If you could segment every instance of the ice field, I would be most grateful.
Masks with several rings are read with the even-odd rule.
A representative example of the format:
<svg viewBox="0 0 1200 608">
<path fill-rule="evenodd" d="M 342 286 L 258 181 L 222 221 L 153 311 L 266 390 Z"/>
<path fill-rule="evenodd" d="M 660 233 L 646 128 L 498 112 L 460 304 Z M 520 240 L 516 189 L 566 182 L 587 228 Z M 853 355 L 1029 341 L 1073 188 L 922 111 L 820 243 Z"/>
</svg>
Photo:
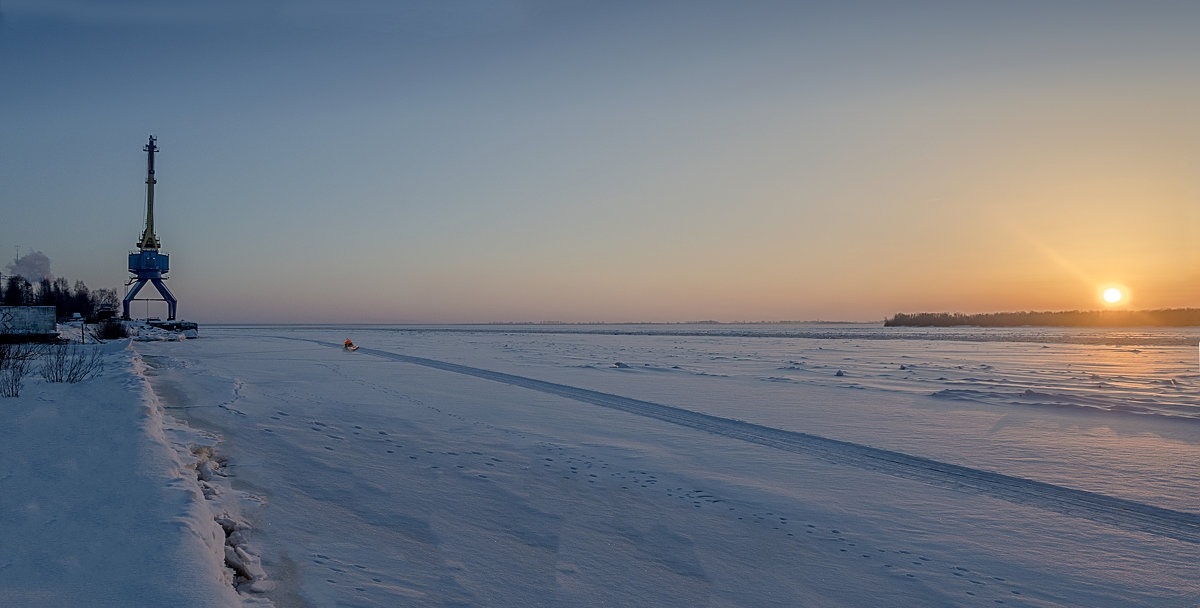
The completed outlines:
<svg viewBox="0 0 1200 608">
<path fill-rule="evenodd" d="M 1200 600 L 1200 382 L 1196 330 L 913 330 L 860 325 L 354 327 L 207 326 L 198 340 L 137 342 L 123 352 L 146 383 L 151 410 L 161 407 L 171 444 L 210 444 L 221 464 L 208 491 L 218 513 L 237 519 L 243 549 L 261 560 L 263 578 L 253 592 L 243 583 L 241 603 L 305 606 L 1195 606 Z M 362 347 L 352 354 L 339 347 L 348 336 Z M 0 590 L 6 581 L 5 559 L 0 557 Z"/>
</svg>

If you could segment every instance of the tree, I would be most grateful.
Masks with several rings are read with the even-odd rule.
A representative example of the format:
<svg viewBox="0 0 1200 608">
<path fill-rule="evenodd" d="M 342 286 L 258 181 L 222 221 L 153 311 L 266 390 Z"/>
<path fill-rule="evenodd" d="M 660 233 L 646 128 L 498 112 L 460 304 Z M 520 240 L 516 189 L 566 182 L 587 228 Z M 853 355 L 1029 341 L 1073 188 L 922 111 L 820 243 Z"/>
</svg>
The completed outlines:
<svg viewBox="0 0 1200 608">
<path fill-rule="evenodd" d="M 73 310 L 71 296 L 70 285 L 67 279 L 62 277 L 57 277 L 52 284 L 52 291 L 56 307 L 56 315 L 61 319 L 69 318 L 72 313 L 80 311 Z"/>
<path fill-rule="evenodd" d="M 23 306 L 31 304 L 33 299 L 32 287 L 29 282 L 19 275 L 10 275 L 8 279 L 3 301 L 5 306 Z"/>
<path fill-rule="evenodd" d="M 82 280 L 76 280 L 74 287 L 74 293 L 72 297 L 72 312 L 78 312 L 85 317 L 90 317 L 93 309 L 90 292 L 86 285 Z"/>
<path fill-rule="evenodd" d="M 48 278 L 43 278 L 38 282 L 35 297 L 35 303 L 39 306 L 56 306 L 56 301 L 51 280 Z"/>
</svg>

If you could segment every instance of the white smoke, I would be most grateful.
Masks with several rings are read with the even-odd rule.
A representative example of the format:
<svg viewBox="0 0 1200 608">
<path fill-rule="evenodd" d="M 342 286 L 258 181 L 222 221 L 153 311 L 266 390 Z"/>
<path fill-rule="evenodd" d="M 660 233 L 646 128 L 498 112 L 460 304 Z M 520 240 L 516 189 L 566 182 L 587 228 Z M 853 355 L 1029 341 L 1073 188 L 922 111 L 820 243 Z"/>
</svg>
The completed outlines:
<svg viewBox="0 0 1200 608">
<path fill-rule="evenodd" d="M 34 251 L 16 259 L 6 266 L 8 275 L 19 275 L 34 284 L 44 279 L 53 280 L 53 276 L 51 272 L 51 261 L 42 251 Z"/>
</svg>

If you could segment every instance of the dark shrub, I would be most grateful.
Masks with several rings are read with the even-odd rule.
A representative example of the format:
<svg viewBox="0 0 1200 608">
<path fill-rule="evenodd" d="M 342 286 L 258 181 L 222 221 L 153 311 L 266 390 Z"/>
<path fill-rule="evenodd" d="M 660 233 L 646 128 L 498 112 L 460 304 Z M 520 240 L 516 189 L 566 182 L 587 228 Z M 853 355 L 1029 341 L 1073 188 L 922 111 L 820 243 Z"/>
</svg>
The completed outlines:
<svg viewBox="0 0 1200 608">
<path fill-rule="evenodd" d="M 110 319 L 99 324 L 97 331 L 97 337 L 103 340 L 110 340 L 124 338 L 128 337 L 128 332 L 124 324 L 117 320 Z"/>
</svg>

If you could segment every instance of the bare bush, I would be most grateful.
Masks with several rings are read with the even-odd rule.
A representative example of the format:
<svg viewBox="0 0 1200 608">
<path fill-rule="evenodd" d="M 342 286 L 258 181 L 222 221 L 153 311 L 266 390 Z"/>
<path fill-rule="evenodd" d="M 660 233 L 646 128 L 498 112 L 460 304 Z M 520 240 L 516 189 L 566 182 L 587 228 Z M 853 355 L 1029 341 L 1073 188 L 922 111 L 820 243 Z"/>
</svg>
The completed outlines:
<svg viewBox="0 0 1200 608">
<path fill-rule="evenodd" d="M 38 353 L 36 348 L 28 344 L 0 344 L 0 397 L 18 397 L 23 387 L 23 381 L 30 371 L 32 359 L 37 358 Z"/>
<path fill-rule="evenodd" d="M 47 382 L 56 382 L 77 383 L 97 375 L 103 371 L 104 364 L 102 353 L 98 347 L 87 347 L 74 343 L 49 345 L 42 358 L 41 375 Z"/>
</svg>

